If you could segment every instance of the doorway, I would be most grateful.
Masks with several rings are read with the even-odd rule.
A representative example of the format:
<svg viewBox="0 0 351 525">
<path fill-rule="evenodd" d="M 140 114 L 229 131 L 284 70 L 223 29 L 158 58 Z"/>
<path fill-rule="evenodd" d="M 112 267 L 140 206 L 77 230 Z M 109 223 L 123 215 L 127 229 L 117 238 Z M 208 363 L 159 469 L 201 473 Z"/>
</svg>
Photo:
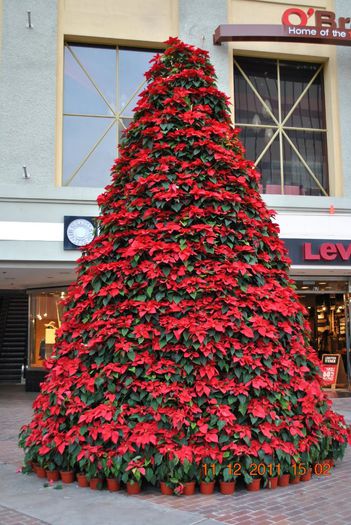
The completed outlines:
<svg viewBox="0 0 351 525">
<path fill-rule="evenodd" d="M 321 360 L 323 354 L 339 354 L 342 362 L 342 367 L 349 378 L 350 374 L 350 367 L 348 363 L 350 358 L 350 326 L 348 312 L 350 307 L 349 288 L 349 282 L 346 280 L 333 280 L 326 278 L 317 280 L 300 278 L 295 281 L 297 293 L 301 302 L 305 307 L 307 311 L 307 319 L 311 328 L 310 344 L 316 351 Z M 344 380 L 339 384 L 340 388 L 347 388 L 349 384 L 349 379 L 345 376 Z"/>
</svg>

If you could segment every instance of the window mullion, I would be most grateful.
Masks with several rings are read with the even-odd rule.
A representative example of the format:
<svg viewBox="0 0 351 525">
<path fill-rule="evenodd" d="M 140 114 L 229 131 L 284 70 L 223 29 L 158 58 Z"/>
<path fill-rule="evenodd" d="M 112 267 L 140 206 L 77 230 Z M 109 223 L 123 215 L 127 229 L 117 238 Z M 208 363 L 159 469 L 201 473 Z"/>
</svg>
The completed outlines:
<svg viewBox="0 0 351 525">
<path fill-rule="evenodd" d="M 278 127 L 279 135 L 279 144 L 280 166 L 280 175 L 281 193 L 284 194 L 284 163 L 283 146 L 282 123 L 281 93 L 280 72 L 280 62 L 281 61 L 277 60 L 277 85 L 278 105 L 278 109 L 279 129 Z"/>
<path fill-rule="evenodd" d="M 128 106 L 139 92 L 142 87 L 146 84 L 146 80 L 144 78 L 143 80 L 137 87 L 127 101 L 123 108 L 122 107 L 120 111 L 118 111 L 118 118 L 120 118 L 123 113 Z"/>
<path fill-rule="evenodd" d="M 94 145 L 85 156 L 73 173 L 70 177 L 65 183 L 65 186 L 69 186 L 79 171 L 84 165 L 99 145 L 107 134 L 114 124 L 115 122 L 115 118 L 109 125 L 106 130 Z"/>
<path fill-rule="evenodd" d="M 288 135 L 283 131 L 283 133 L 286 139 L 287 140 L 297 156 L 300 160 L 303 165 L 317 185 L 324 194 L 326 196 L 328 196 L 328 194 L 322 185 L 305 160 L 301 154 L 298 149 Z"/>
<path fill-rule="evenodd" d="M 266 103 L 257 90 L 249 78 L 239 64 L 234 59 L 234 63 L 237 68 L 251 88 L 254 93 L 260 101 L 262 105 L 270 116 L 276 125 L 278 125 L 278 122 L 275 116 L 270 108 Z"/>
<path fill-rule="evenodd" d="M 296 126 L 284 126 L 284 130 L 299 131 L 315 132 L 326 133 L 328 129 L 324 128 L 312 128 Z"/>
<path fill-rule="evenodd" d="M 304 96 L 311 86 L 318 75 L 321 72 L 323 65 L 322 63 L 321 65 L 317 70 L 308 83 L 305 88 L 297 99 L 288 113 L 284 119 L 283 123 L 282 121 L 282 127 L 286 123 Z"/>
<path fill-rule="evenodd" d="M 108 115 L 92 114 L 74 113 L 64 113 L 63 116 L 75 117 L 98 118 L 111 119 L 115 119 L 115 116 Z"/>
<path fill-rule="evenodd" d="M 274 141 L 276 137 L 279 132 L 279 128 L 277 128 L 275 132 L 260 154 L 255 161 L 255 165 L 257 165 L 259 163 Z"/>
<path fill-rule="evenodd" d="M 73 57 L 79 65 L 100 96 L 104 101 L 112 113 L 115 114 L 115 112 L 104 95 L 87 70 L 77 56 L 73 51 L 69 45 L 66 45 L 67 48 Z"/>
<path fill-rule="evenodd" d="M 273 129 L 271 128 L 277 129 L 277 125 L 273 124 L 261 124 L 243 123 L 238 122 L 237 121 L 236 126 L 252 128 L 267 129 Z"/>
<path fill-rule="evenodd" d="M 116 46 L 116 142 L 117 154 L 118 156 L 119 146 L 119 127 L 120 123 L 119 114 L 119 95 L 120 97 L 119 90 L 119 46 Z"/>
</svg>

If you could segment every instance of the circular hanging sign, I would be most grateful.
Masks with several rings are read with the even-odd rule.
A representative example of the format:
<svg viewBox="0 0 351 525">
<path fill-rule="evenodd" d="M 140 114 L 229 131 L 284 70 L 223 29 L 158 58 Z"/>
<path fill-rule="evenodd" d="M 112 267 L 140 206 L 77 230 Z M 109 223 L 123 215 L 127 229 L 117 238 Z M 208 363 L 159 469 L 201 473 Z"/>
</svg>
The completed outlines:
<svg viewBox="0 0 351 525">
<path fill-rule="evenodd" d="M 88 220 L 83 218 L 75 219 L 68 224 L 66 232 L 68 240 L 74 245 L 80 247 L 86 245 L 92 241 L 95 233 L 93 224 Z"/>
</svg>

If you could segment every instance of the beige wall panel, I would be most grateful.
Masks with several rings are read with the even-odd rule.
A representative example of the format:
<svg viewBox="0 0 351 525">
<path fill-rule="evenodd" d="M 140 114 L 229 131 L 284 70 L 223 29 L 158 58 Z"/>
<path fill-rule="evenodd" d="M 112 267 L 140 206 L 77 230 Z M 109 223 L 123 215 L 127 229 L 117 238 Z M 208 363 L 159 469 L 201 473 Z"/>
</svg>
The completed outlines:
<svg viewBox="0 0 351 525">
<path fill-rule="evenodd" d="M 162 42 L 170 36 L 176 36 L 178 32 L 178 0 L 172 0 L 66 0 L 62 0 L 62 30 L 64 35 L 88 37 L 100 39 L 110 39 L 122 43 L 131 41 L 136 42 Z"/>
</svg>

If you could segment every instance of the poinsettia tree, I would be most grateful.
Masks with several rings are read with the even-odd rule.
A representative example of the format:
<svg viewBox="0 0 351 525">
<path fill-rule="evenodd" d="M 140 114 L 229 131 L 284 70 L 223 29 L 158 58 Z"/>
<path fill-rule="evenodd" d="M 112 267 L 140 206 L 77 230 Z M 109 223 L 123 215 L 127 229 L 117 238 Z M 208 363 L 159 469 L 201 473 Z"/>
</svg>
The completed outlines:
<svg viewBox="0 0 351 525">
<path fill-rule="evenodd" d="M 78 262 L 77 280 L 69 287 L 62 326 L 58 331 L 54 354 L 46 363 L 49 372 L 34 405 L 34 418 L 22 429 L 20 443 L 25 449 L 27 460 L 53 461 L 58 467 L 98 471 L 104 464 L 113 465 L 117 460 L 123 480 L 133 471 L 155 483 L 161 480 L 185 481 L 199 475 L 203 462 L 222 466 L 237 463 L 248 480 L 250 464 L 278 465 L 285 470 L 295 463 L 309 463 L 343 455 L 350 433 L 343 418 L 331 411 L 330 402 L 322 391 L 318 358 L 309 344 L 304 312 L 288 275 L 289 261 L 278 230 L 258 191 L 259 174 L 252 163 L 244 158 L 237 130 L 232 127 L 227 97 L 216 88 L 214 70 L 205 52 L 171 37 L 166 51 L 155 58 L 147 75 L 148 85 L 141 95 L 132 122 L 124 136 L 118 157 L 112 169 L 112 181 L 99 198 L 98 235 L 84 250 Z"/>
</svg>

